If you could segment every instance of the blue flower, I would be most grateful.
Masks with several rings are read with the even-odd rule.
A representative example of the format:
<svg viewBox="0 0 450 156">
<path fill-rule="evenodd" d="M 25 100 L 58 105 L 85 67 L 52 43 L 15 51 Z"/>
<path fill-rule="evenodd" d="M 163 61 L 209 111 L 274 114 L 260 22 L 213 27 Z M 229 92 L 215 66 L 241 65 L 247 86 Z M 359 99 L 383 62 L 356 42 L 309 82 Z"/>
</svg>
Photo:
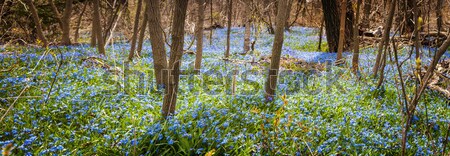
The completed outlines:
<svg viewBox="0 0 450 156">
<path fill-rule="evenodd" d="M 168 142 L 169 145 L 173 145 L 174 141 L 173 139 L 170 139 Z"/>
</svg>

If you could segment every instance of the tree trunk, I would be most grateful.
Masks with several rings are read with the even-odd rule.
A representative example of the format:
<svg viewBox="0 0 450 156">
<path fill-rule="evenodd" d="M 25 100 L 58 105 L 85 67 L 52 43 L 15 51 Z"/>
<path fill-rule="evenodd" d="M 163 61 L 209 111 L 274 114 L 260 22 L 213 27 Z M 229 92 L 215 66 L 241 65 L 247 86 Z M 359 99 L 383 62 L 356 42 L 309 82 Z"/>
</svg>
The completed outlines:
<svg viewBox="0 0 450 156">
<path fill-rule="evenodd" d="M 64 45 L 69 45 L 71 44 L 70 37 L 70 21 L 71 17 L 72 7 L 73 0 L 67 0 L 65 3 L 65 8 L 63 14 L 64 15 L 61 15 L 53 1 L 54 0 L 49 0 L 49 2 L 59 24 L 62 31 L 62 40 L 61 44 Z"/>
<path fill-rule="evenodd" d="M 275 32 L 274 33 L 275 29 L 274 31 L 271 15 L 271 11 L 269 10 L 273 7 L 268 7 L 270 4 L 270 0 L 263 0 L 263 14 L 267 20 L 267 24 L 266 22 L 268 31 L 269 34 L 274 34 Z"/>
<path fill-rule="evenodd" d="M 287 15 L 285 25 L 285 30 L 288 31 L 290 30 L 290 26 L 289 21 L 290 16 L 293 2 L 293 0 L 289 0 L 287 8 L 287 12 L 286 17 Z"/>
<path fill-rule="evenodd" d="M 337 2 L 333 0 L 322 0 L 323 12 L 325 19 L 325 25 L 327 40 L 329 49 L 327 50 L 330 52 L 337 52 L 338 50 L 338 45 L 337 41 L 339 40 L 339 19 L 338 15 L 339 15 L 337 8 Z"/>
<path fill-rule="evenodd" d="M 160 86 L 165 86 L 167 83 L 167 71 L 163 72 L 167 67 L 167 58 L 165 49 L 165 45 L 163 35 L 163 30 L 161 24 L 161 16 L 159 8 L 160 0 L 147 0 L 148 14 L 149 19 L 148 23 L 148 27 L 150 35 L 150 39 L 153 56 L 153 60 L 156 80 L 156 82 L 158 85 L 158 88 L 162 88 Z"/>
<path fill-rule="evenodd" d="M 94 5 L 93 14 L 94 18 L 93 22 L 96 23 L 97 23 L 94 29 L 96 38 L 97 40 L 96 39 L 97 44 L 97 48 L 99 52 L 101 55 L 105 55 L 105 48 L 103 39 L 102 34 L 102 30 L 100 24 L 100 1 L 98 0 L 94 0 Z"/>
<path fill-rule="evenodd" d="M 438 33 L 440 33 L 442 29 L 443 22 L 442 11 L 442 7 L 444 4 L 444 0 L 438 0 L 437 3 L 436 9 L 437 27 Z"/>
<path fill-rule="evenodd" d="M 337 61 L 343 60 L 342 59 L 342 54 L 344 47 L 345 31 L 345 27 L 347 11 L 346 12 L 347 6 L 347 0 L 342 0 L 341 3 L 340 8 L 341 6 L 340 17 L 340 22 L 339 37 L 338 50 L 337 57 Z"/>
<path fill-rule="evenodd" d="M 210 0 L 210 26 L 214 25 L 213 24 L 213 0 Z M 215 30 L 211 29 L 209 35 L 209 44 L 212 45 L 212 39 L 213 31 Z"/>
<path fill-rule="evenodd" d="M 73 0 L 66 0 L 65 7 L 62 19 L 61 20 L 63 25 L 62 30 L 62 44 L 65 45 L 69 45 L 71 44 L 70 35 L 70 23 L 72 10 L 72 6 Z"/>
<path fill-rule="evenodd" d="M 144 16 L 142 24 L 140 28 L 141 28 L 139 35 L 138 43 L 137 48 L 137 55 L 140 56 L 141 56 L 141 53 L 144 40 L 145 36 L 145 33 L 148 22 L 148 7 L 149 6 L 145 5 Z"/>
<path fill-rule="evenodd" d="M 364 13 L 361 25 L 361 28 L 364 30 L 368 30 L 370 27 L 370 17 L 372 5 L 372 0 L 364 0 Z"/>
<path fill-rule="evenodd" d="M 350 51 L 354 48 L 352 46 L 353 44 L 353 29 L 354 17 L 354 13 L 353 4 L 351 0 L 347 0 L 347 7 L 346 12 L 345 32 L 344 49 L 346 51 Z"/>
<path fill-rule="evenodd" d="M 95 47 L 97 45 L 97 41 L 96 32 L 94 32 L 98 29 L 96 27 L 100 24 L 96 22 L 94 16 L 94 14 L 91 19 L 92 19 L 91 32 L 91 40 L 90 45 L 91 47 Z M 94 3 L 91 4 L 93 4 L 92 6 L 92 10 L 95 10 L 96 9 L 94 5 Z"/>
<path fill-rule="evenodd" d="M 49 0 L 49 2 L 53 11 L 55 15 L 59 25 L 62 31 L 64 26 L 62 19 L 61 18 L 61 17 L 60 13 L 57 8 L 56 5 L 55 5 L 53 0 Z"/>
<path fill-rule="evenodd" d="M 354 42 L 355 40 L 353 47 L 354 53 L 353 51 L 352 64 L 352 71 L 354 74 L 358 73 L 359 69 L 359 37 L 358 33 L 359 29 L 358 30 L 360 11 L 360 6 L 362 2 L 362 0 L 357 0 L 357 4 L 355 18 L 353 34 Z"/>
<path fill-rule="evenodd" d="M 277 26 L 276 24 L 275 36 L 272 50 L 271 63 L 265 87 L 265 91 L 266 95 L 265 94 L 266 101 L 272 101 L 275 95 L 276 88 L 277 86 L 277 82 L 278 72 L 280 64 L 280 60 L 283 43 L 284 32 L 284 28 L 287 16 L 287 6 L 288 0 L 279 0 L 278 3 L 278 11 L 276 19 Z"/>
<path fill-rule="evenodd" d="M 421 24 L 418 19 L 419 17 L 418 13 L 419 11 L 416 1 L 414 1 L 413 7 L 414 15 L 413 13 L 414 23 L 414 39 L 415 53 L 416 51 L 415 56 L 416 60 L 420 58 L 420 52 L 421 46 L 419 40 L 420 36 L 419 34 L 419 30 L 421 26 Z M 419 69 L 420 71 L 420 68 Z"/>
<path fill-rule="evenodd" d="M 188 0 L 175 0 L 175 7 L 176 9 L 174 14 L 172 32 L 172 39 L 170 56 L 169 67 L 170 73 L 168 85 L 165 92 L 162 110 L 162 116 L 165 118 L 169 116 L 174 115 L 176 106 L 179 78 L 181 62 L 181 58 L 183 53 L 184 35 L 184 29 Z"/>
<path fill-rule="evenodd" d="M 131 62 L 134 56 L 136 45 L 137 38 L 139 29 L 139 20 L 141 12 L 142 2 L 142 0 L 138 0 L 137 8 L 136 11 L 134 24 L 133 33 L 131 40 L 131 46 L 128 58 L 128 62 L 129 61 Z"/>
<path fill-rule="evenodd" d="M 78 18 L 77 22 L 76 26 L 77 25 L 74 36 L 74 41 L 77 42 L 78 42 L 79 34 L 79 30 L 81 26 L 82 18 L 87 7 L 87 4 L 84 4 L 83 8 Z"/>
<path fill-rule="evenodd" d="M 48 42 L 46 38 L 43 33 L 41 24 L 40 19 L 38 15 L 37 11 L 34 5 L 32 0 L 25 0 L 25 1 L 28 6 L 33 18 L 34 23 L 36 27 L 37 35 L 39 39 L 43 43 L 43 47 L 47 47 L 49 43 Z"/>
<path fill-rule="evenodd" d="M 250 49 L 250 44 L 251 26 L 251 12 L 250 7 L 246 7 L 245 9 L 244 7 L 244 14 L 245 24 L 244 41 L 244 48 L 243 46 L 244 52 L 242 53 L 247 53 Z M 246 6 L 250 5 L 251 1 L 250 0 L 246 0 L 244 4 Z"/>
<path fill-rule="evenodd" d="M 381 65 L 380 64 L 382 60 L 381 61 L 381 57 L 383 54 L 384 47 L 389 43 L 389 36 L 390 30 L 392 26 L 395 9 L 396 4 L 396 0 L 392 0 L 392 2 L 389 9 L 389 13 L 387 14 L 386 19 L 384 25 L 384 31 L 382 35 L 383 35 L 381 42 L 379 43 L 378 52 L 376 59 L 375 65 L 373 69 L 374 76 L 376 77 L 378 74 L 378 70 L 379 70 Z M 383 58 L 384 60 L 387 58 Z M 384 56 L 386 56 L 385 54 Z"/>
<path fill-rule="evenodd" d="M 226 49 L 225 58 L 229 58 L 230 52 L 230 38 L 231 28 L 232 12 L 232 0 L 227 0 L 228 9 L 227 14 L 228 21 L 227 22 L 227 38 Z"/>
<path fill-rule="evenodd" d="M 202 57 L 203 49 L 203 34 L 204 16 L 205 0 L 197 0 L 198 11 L 197 14 L 197 21 L 195 33 L 196 39 L 196 55 L 194 69 L 196 70 L 200 70 L 201 66 Z"/>
<path fill-rule="evenodd" d="M 319 39 L 317 52 L 318 50 L 319 52 L 322 51 L 322 47 L 321 47 L 323 35 L 323 30 L 324 24 L 325 20 L 324 22 L 324 17 L 322 17 L 321 22 L 321 24 L 319 32 Z"/>
<path fill-rule="evenodd" d="M 406 14 L 405 19 L 406 23 L 405 27 L 406 26 L 405 30 L 406 29 L 403 33 L 413 33 L 414 31 L 414 14 L 416 14 L 417 13 L 413 13 L 414 3 L 416 3 L 416 0 L 405 0 L 406 2 Z"/>
</svg>

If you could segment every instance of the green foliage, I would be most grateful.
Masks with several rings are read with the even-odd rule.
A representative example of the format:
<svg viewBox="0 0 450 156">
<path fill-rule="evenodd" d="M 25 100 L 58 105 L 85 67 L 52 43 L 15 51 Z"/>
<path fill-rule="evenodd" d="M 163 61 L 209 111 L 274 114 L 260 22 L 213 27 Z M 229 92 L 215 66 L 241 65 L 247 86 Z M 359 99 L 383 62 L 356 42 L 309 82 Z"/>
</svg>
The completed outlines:
<svg viewBox="0 0 450 156">
<path fill-rule="evenodd" d="M 318 48 L 318 42 L 316 41 L 306 41 L 308 42 L 298 44 L 300 43 L 290 42 L 286 43 L 285 45 L 290 47 L 294 50 L 301 51 L 312 52 L 316 52 Z M 328 48 L 328 45 L 326 41 L 322 41 L 321 46 L 321 50 L 319 51 L 326 52 Z"/>
</svg>

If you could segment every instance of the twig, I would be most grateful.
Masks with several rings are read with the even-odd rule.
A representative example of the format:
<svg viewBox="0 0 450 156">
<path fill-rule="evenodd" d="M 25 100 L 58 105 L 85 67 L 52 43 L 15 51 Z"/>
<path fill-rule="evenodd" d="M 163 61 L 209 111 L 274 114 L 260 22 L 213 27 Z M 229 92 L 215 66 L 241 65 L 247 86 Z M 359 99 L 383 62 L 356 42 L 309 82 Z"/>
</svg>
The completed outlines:
<svg viewBox="0 0 450 156">
<path fill-rule="evenodd" d="M 24 87 L 20 93 L 16 98 L 12 104 L 11 104 L 3 115 L 0 119 L 0 123 L 2 122 L 5 117 L 12 108 L 19 98 L 29 86 L 28 85 Z"/>
<path fill-rule="evenodd" d="M 61 58 L 61 60 L 57 68 L 57 70 L 55 74 L 54 78 L 52 82 L 48 93 L 44 102 L 45 105 L 47 103 L 52 90 L 55 82 L 56 82 L 58 74 L 63 63 L 63 58 L 62 53 L 58 47 L 57 49 L 60 54 Z"/>
<path fill-rule="evenodd" d="M 449 122 L 447 130 L 447 132 L 444 143 L 443 144 L 443 148 L 442 155 L 444 156 L 445 154 L 446 148 L 448 141 L 449 134 L 450 128 L 450 122 Z"/>
</svg>

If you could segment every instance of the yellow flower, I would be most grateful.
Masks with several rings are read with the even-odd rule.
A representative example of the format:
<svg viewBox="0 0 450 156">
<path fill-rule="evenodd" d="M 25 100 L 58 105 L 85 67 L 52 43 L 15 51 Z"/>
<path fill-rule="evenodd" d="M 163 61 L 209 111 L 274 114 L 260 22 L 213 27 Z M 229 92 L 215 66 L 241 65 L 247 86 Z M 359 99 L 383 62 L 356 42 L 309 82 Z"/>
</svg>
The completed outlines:
<svg viewBox="0 0 450 156">
<path fill-rule="evenodd" d="M 423 22 L 423 21 L 422 17 L 418 17 L 418 29 L 421 29 Z"/>
<path fill-rule="evenodd" d="M 206 156 L 213 156 L 214 155 L 216 150 L 214 149 L 211 150 L 204 155 Z"/>
<path fill-rule="evenodd" d="M 260 112 L 258 108 L 254 107 L 251 111 L 253 113 L 259 113 Z"/>
<path fill-rule="evenodd" d="M 39 39 L 37 39 L 36 42 L 37 45 L 41 45 L 42 41 Z"/>
<path fill-rule="evenodd" d="M 419 56 L 418 58 L 416 58 L 415 62 L 416 60 L 416 68 L 419 69 L 420 69 L 421 65 L 421 60 Z"/>
<path fill-rule="evenodd" d="M 274 119 L 273 123 L 275 127 L 278 127 L 279 122 L 279 118 L 278 117 Z"/>
<path fill-rule="evenodd" d="M 2 154 L 3 156 L 7 156 L 11 155 L 11 152 L 14 148 L 13 144 L 11 143 L 7 145 L 3 148 Z"/>
</svg>

